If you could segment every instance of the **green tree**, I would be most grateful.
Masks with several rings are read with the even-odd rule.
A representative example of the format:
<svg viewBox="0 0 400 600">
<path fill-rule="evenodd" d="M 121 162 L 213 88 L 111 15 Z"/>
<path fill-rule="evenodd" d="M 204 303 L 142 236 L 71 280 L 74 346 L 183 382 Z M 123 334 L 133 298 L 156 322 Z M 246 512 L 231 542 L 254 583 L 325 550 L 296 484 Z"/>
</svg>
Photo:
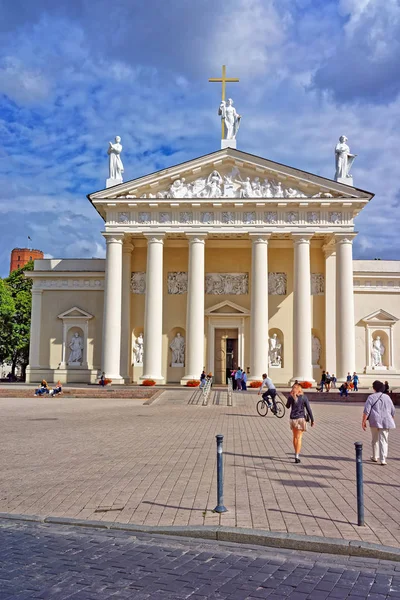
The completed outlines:
<svg viewBox="0 0 400 600">
<path fill-rule="evenodd" d="M 8 285 L 4 280 L 0 279 L 0 363 L 1 363 L 9 359 L 9 342 L 12 325 L 12 318 L 15 312 L 15 305 L 11 290 Z"/>
<path fill-rule="evenodd" d="M 10 291 L 14 305 L 13 313 L 9 321 L 7 344 L 6 360 L 10 361 L 12 366 L 11 371 L 14 376 L 17 365 L 21 365 L 22 374 L 25 378 L 25 370 L 28 363 L 29 357 L 30 323 L 31 319 L 31 296 L 32 280 L 25 277 L 24 272 L 33 270 L 34 266 L 32 260 L 21 268 L 12 272 L 4 281 Z"/>
</svg>

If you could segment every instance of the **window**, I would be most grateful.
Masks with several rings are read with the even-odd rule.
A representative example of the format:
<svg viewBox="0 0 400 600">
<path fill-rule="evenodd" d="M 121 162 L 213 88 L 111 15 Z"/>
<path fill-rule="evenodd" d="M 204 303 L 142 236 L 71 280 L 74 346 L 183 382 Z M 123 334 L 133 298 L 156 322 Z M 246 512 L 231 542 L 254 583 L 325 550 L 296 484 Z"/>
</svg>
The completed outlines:
<svg viewBox="0 0 400 600">
<path fill-rule="evenodd" d="M 31 255 L 29 260 L 32 261 L 32 257 Z"/>
<path fill-rule="evenodd" d="M 20 259 L 20 254 L 18 257 L 18 262 Z"/>
</svg>

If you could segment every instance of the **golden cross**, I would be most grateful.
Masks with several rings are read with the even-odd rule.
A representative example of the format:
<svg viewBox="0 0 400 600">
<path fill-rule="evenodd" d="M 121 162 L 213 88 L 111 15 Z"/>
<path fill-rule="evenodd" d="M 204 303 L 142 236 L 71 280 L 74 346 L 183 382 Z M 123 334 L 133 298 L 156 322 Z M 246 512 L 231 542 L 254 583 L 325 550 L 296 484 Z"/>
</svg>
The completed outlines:
<svg viewBox="0 0 400 600">
<path fill-rule="evenodd" d="M 225 101 L 226 87 L 226 83 L 229 82 L 239 82 L 239 78 L 227 78 L 226 75 L 226 67 L 224 64 L 222 67 L 222 78 L 211 78 L 210 77 L 209 82 L 218 82 L 222 83 L 222 101 Z M 222 120 L 222 139 L 224 139 L 225 135 L 224 120 Z"/>
</svg>

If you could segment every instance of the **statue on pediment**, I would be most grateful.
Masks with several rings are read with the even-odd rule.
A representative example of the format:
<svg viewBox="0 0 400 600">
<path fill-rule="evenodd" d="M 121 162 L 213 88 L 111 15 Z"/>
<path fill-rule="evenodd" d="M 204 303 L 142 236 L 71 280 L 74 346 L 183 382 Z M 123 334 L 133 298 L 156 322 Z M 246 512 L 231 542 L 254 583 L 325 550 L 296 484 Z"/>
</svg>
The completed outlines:
<svg viewBox="0 0 400 600">
<path fill-rule="evenodd" d="M 205 187 L 202 196 L 209 198 L 218 198 L 222 196 L 222 190 L 223 180 L 221 176 L 218 171 L 214 170 L 207 178 Z"/>
<path fill-rule="evenodd" d="M 185 178 L 181 178 L 183 179 L 178 179 L 174 181 L 170 187 L 168 194 L 169 198 L 182 198 L 187 197 L 188 189 L 187 185 L 185 185 Z"/>
<path fill-rule="evenodd" d="M 251 182 L 250 177 L 246 177 L 246 181 L 240 180 L 236 180 L 236 184 L 237 182 L 240 186 L 239 195 L 240 198 L 251 198 L 253 194 L 253 190 Z"/>
<path fill-rule="evenodd" d="M 109 147 L 107 152 L 109 156 L 109 178 L 115 180 L 120 180 L 122 183 L 122 176 L 124 169 L 122 161 L 120 156 L 122 151 L 121 139 L 118 135 L 115 138 L 115 143 L 109 142 Z"/>
<path fill-rule="evenodd" d="M 233 101 L 230 97 L 227 101 L 223 100 L 220 104 L 218 113 L 223 121 L 225 125 L 225 139 L 236 139 L 236 136 L 239 129 L 241 117 L 237 112 L 233 105 Z"/>
<path fill-rule="evenodd" d="M 356 155 L 350 153 L 350 149 L 347 143 L 348 139 L 346 136 L 342 135 L 339 139 L 339 143 L 335 146 L 335 167 L 336 165 L 335 180 L 337 181 L 341 180 L 352 179 L 350 172 L 351 167 L 356 157 Z"/>
</svg>

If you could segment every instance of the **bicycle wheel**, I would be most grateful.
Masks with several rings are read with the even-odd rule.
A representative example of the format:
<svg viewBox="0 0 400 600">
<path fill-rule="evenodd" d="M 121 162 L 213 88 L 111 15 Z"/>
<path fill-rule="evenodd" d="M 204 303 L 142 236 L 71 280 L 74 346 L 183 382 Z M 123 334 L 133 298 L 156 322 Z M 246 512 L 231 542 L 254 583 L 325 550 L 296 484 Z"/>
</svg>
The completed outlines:
<svg viewBox="0 0 400 600">
<path fill-rule="evenodd" d="M 258 414 L 263 417 L 267 415 L 268 411 L 268 407 L 267 403 L 263 400 L 259 400 L 256 406 Z"/>
<path fill-rule="evenodd" d="M 274 415 L 278 418 L 282 418 L 285 414 L 286 410 L 284 405 L 280 400 L 276 401 L 276 408 L 277 406 L 276 415 Z"/>
</svg>

